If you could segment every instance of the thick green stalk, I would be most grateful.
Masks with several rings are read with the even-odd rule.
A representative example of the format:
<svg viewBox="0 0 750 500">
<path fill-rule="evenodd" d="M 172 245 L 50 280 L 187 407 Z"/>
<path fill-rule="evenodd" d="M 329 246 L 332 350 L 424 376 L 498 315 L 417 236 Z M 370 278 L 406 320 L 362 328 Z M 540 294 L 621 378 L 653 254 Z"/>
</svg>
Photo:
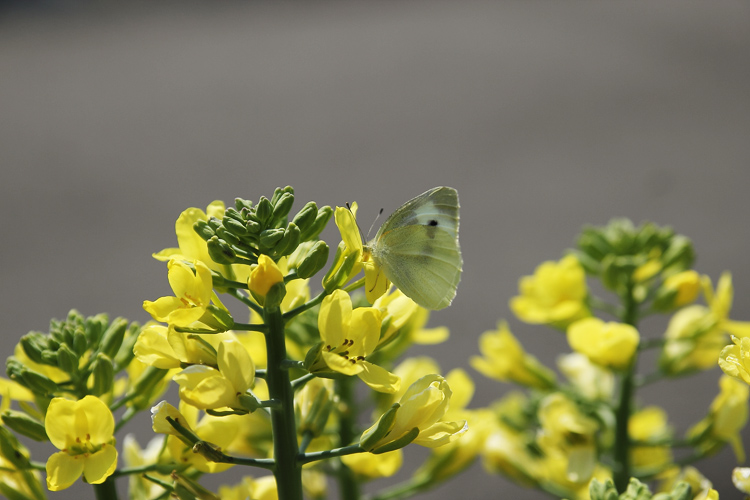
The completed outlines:
<svg viewBox="0 0 750 500">
<path fill-rule="evenodd" d="M 626 490 L 631 475 L 630 458 L 630 451 L 631 445 L 628 430 L 628 426 L 635 387 L 634 382 L 635 370 L 637 363 L 637 350 L 635 356 L 628 368 L 622 373 L 620 383 L 619 402 L 616 411 L 616 419 L 614 453 L 614 461 L 617 466 L 614 471 L 613 478 L 617 491 L 622 492 Z M 630 283 L 623 298 L 624 304 L 623 322 L 637 328 L 638 314 L 638 305 L 633 296 L 633 287 Z"/>
<path fill-rule="evenodd" d="M 271 408 L 271 418 L 273 431 L 274 449 L 274 455 L 276 462 L 275 476 L 280 500 L 302 500 L 301 464 L 297 462 L 298 451 L 297 436 L 294 411 L 294 392 L 290 382 L 288 370 L 282 367 L 286 357 L 284 329 L 284 322 L 279 307 L 265 311 L 265 315 L 268 331 L 266 336 L 268 365 L 266 377 L 270 398 L 280 402 L 279 406 Z"/>
<path fill-rule="evenodd" d="M 110 476 L 103 483 L 97 484 L 92 485 L 94 489 L 96 498 L 98 500 L 117 500 L 118 498 L 114 477 Z"/>
<path fill-rule="evenodd" d="M 339 421 L 339 439 L 342 446 L 348 446 L 356 437 L 355 429 L 356 423 L 356 415 L 353 410 L 356 406 L 353 397 L 353 377 L 346 377 L 336 381 L 336 391 L 340 399 L 342 410 Z M 361 496 L 359 484 L 353 473 L 344 463 L 339 460 L 339 466 L 337 476 L 342 500 L 359 500 Z"/>
</svg>

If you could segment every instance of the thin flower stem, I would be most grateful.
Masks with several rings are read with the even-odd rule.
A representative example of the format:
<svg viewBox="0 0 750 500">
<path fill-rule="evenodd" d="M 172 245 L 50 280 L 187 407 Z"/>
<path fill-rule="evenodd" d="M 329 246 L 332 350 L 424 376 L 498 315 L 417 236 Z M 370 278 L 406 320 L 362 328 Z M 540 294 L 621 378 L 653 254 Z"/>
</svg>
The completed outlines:
<svg viewBox="0 0 750 500">
<path fill-rule="evenodd" d="M 356 281 L 345 287 L 344 290 L 348 293 L 364 286 L 365 284 L 365 278 L 363 277 Z"/>
<path fill-rule="evenodd" d="M 426 476 L 414 477 L 404 482 L 382 492 L 373 497 L 372 500 L 399 500 L 411 497 L 418 493 L 428 490 L 431 486 L 431 482 L 430 478 Z"/>
<path fill-rule="evenodd" d="M 137 415 L 138 411 L 132 407 L 128 407 L 120 420 L 116 423 L 114 432 L 116 433 L 126 424 L 133 418 Z"/>
<path fill-rule="evenodd" d="M 233 330 L 252 331 L 256 331 L 264 333 L 268 331 L 267 325 L 263 324 L 248 324 L 235 322 L 232 327 Z"/>
<path fill-rule="evenodd" d="M 149 472 L 156 470 L 159 466 L 159 464 L 148 464 L 143 466 L 120 469 L 117 469 L 112 475 L 113 478 L 124 476 Z"/>
<path fill-rule="evenodd" d="M 592 295 L 589 299 L 590 304 L 594 309 L 598 309 L 611 315 L 615 317 L 619 317 L 623 314 L 622 310 L 618 307 L 603 300 L 597 297 Z"/>
<path fill-rule="evenodd" d="M 330 450 L 301 454 L 298 459 L 300 463 L 304 464 L 320 460 L 352 454 L 366 452 L 359 444 L 355 444 Z"/>
<path fill-rule="evenodd" d="M 309 373 L 298 378 L 291 382 L 292 386 L 295 391 L 301 389 L 306 383 L 314 378 L 315 378 L 315 374 Z"/>
<path fill-rule="evenodd" d="M 246 295 L 242 293 L 236 289 L 228 289 L 227 293 L 235 298 L 252 309 L 262 317 L 264 312 L 262 307 L 252 300 Z"/>
<path fill-rule="evenodd" d="M 314 298 L 307 302 L 283 314 L 283 320 L 288 321 L 293 318 L 320 303 L 329 293 L 324 290 Z"/>
</svg>

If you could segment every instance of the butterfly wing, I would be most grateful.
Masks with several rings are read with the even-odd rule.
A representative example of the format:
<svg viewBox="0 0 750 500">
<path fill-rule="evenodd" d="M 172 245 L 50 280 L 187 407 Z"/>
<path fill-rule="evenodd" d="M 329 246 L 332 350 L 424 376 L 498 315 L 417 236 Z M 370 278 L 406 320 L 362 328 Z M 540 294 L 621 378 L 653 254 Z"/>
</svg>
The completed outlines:
<svg viewBox="0 0 750 500">
<path fill-rule="evenodd" d="M 421 306 L 435 310 L 447 307 L 455 296 L 461 273 L 462 261 L 458 239 L 459 206 L 457 193 L 454 188 L 440 187 L 426 192 L 406 203 L 390 216 L 380 229 L 371 246 L 374 260 L 383 270 L 385 276 L 405 294 Z"/>
</svg>

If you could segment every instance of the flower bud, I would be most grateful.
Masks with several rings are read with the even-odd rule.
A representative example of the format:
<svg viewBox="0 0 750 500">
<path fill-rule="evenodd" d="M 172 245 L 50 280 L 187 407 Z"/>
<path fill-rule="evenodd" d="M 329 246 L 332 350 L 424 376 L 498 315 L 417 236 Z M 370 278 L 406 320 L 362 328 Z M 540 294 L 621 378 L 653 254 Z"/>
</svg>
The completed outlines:
<svg viewBox="0 0 750 500">
<path fill-rule="evenodd" d="M 232 233 L 239 236 L 244 236 L 248 234 L 247 227 L 245 223 L 228 216 L 225 216 L 222 220 L 223 225 L 226 229 Z"/>
<path fill-rule="evenodd" d="M 333 401 L 327 383 L 319 378 L 316 378 L 306 384 L 304 388 L 295 396 L 295 412 L 300 432 L 309 432 L 314 437 L 320 436 L 323 432 L 333 407 Z"/>
<path fill-rule="evenodd" d="M 249 210 L 253 209 L 252 208 L 252 203 L 250 200 L 246 200 L 241 198 L 235 198 L 235 206 L 238 211 Z"/>
<path fill-rule="evenodd" d="M 39 442 L 48 441 L 48 439 L 44 424 L 27 413 L 13 410 L 6 410 L 1 417 L 4 425 L 18 433 Z"/>
<path fill-rule="evenodd" d="M 300 238 L 300 229 L 293 223 L 289 223 L 285 231 L 281 240 L 277 243 L 272 252 L 273 257 L 278 258 L 289 255 L 296 249 L 299 244 Z"/>
<path fill-rule="evenodd" d="M 227 242 L 218 238 L 218 236 L 212 236 L 207 242 L 207 247 L 209 255 L 213 261 L 219 264 L 232 264 L 236 258 L 236 253 Z"/>
<path fill-rule="evenodd" d="M 259 242 L 259 247 L 262 251 L 266 251 L 271 249 L 275 247 L 278 242 L 284 237 L 285 231 L 283 228 L 278 228 L 274 229 L 269 229 L 265 230 L 260 233 Z"/>
<path fill-rule="evenodd" d="M 272 214 L 272 221 L 277 223 L 284 224 L 294 202 L 294 194 L 291 192 L 285 192 L 275 201 Z"/>
<path fill-rule="evenodd" d="M 660 311 L 667 311 L 684 306 L 693 302 L 698 295 L 701 289 L 701 279 L 698 273 L 693 270 L 687 270 L 668 277 L 659 289 L 653 303 L 653 309 Z"/>
<path fill-rule="evenodd" d="M 215 235 L 215 231 L 206 221 L 202 220 L 197 220 L 193 225 L 193 230 L 197 233 L 199 237 L 206 241 Z"/>
<path fill-rule="evenodd" d="M 96 335 L 94 342 L 89 343 L 89 338 L 93 337 L 93 335 L 90 336 L 85 334 L 82 332 L 76 332 L 74 335 L 73 344 L 72 346 L 74 351 L 78 356 L 82 356 L 86 352 L 90 346 L 97 345 L 101 337 L 101 329 L 97 328 L 100 332 L 93 334 Z"/>
<path fill-rule="evenodd" d="M 58 385 L 53 381 L 44 375 L 40 373 L 27 368 L 24 368 L 20 374 L 20 379 L 17 381 L 36 394 L 42 394 L 48 396 L 53 394 L 59 390 Z"/>
<path fill-rule="evenodd" d="M 33 332 L 23 336 L 20 340 L 20 343 L 26 355 L 33 361 L 37 363 L 44 363 L 42 356 L 42 352 L 47 349 L 47 345 L 46 338 L 40 333 Z"/>
<path fill-rule="evenodd" d="M 78 355 L 71 350 L 66 344 L 60 346 L 57 352 L 57 366 L 66 373 L 70 374 L 74 374 L 78 372 L 79 359 Z"/>
<path fill-rule="evenodd" d="M 318 212 L 317 206 L 315 202 L 310 201 L 294 216 L 293 221 L 300 229 L 302 233 L 308 230 L 315 222 Z"/>
<path fill-rule="evenodd" d="M 12 465 L 18 469 L 25 469 L 29 468 L 30 464 L 28 457 L 28 453 L 15 436 L 7 429 L 0 426 L 0 455 L 9 461 Z M 43 440 L 47 440 L 46 431 Z"/>
<path fill-rule="evenodd" d="M 96 396 L 100 396 L 111 391 L 114 383 L 114 368 L 111 359 L 107 356 L 100 353 L 94 361 L 91 374 L 89 378 L 90 393 Z"/>
<path fill-rule="evenodd" d="M 283 275 L 274 261 L 266 255 L 261 255 L 258 260 L 258 264 L 251 270 L 248 282 L 248 287 L 250 291 L 259 303 L 265 304 L 270 291 L 274 288 L 270 302 L 276 302 L 280 303 L 279 296 L 283 299 L 285 292 L 283 279 Z"/>
<path fill-rule="evenodd" d="M 118 352 L 122 344 L 126 330 L 128 329 L 128 321 L 125 319 L 120 317 L 112 321 L 107 329 L 102 336 L 102 339 L 98 350 L 110 358 L 113 358 Z"/>
<path fill-rule="evenodd" d="M 314 222 L 306 229 L 302 231 L 301 237 L 301 241 L 308 241 L 317 238 L 333 215 L 334 211 L 330 206 L 324 206 L 319 208 Z"/>
<path fill-rule="evenodd" d="M 329 246 L 323 241 L 319 239 L 310 249 L 298 265 L 296 269 L 299 277 L 304 279 L 312 277 L 324 267 L 327 262 L 329 253 Z"/>
<path fill-rule="evenodd" d="M 273 209 L 270 201 L 263 195 L 256 206 L 255 211 L 255 215 L 258 220 L 261 224 L 265 224 L 270 218 L 272 214 Z"/>
</svg>

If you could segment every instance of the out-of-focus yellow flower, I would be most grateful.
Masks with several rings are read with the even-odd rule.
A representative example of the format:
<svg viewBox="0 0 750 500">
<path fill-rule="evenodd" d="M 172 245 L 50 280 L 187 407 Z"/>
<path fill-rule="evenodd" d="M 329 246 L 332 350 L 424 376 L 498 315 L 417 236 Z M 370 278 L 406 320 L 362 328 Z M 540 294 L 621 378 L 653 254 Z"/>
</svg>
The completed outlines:
<svg viewBox="0 0 750 500">
<path fill-rule="evenodd" d="M 726 442 L 730 443 L 739 463 L 744 461 L 745 455 L 740 432 L 747 422 L 748 416 L 748 398 L 750 394 L 750 388 L 747 384 L 724 374 L 719 381 L 720 392 L 711 404 L 708 415 L 687 432 L 690 439 L 697 439 L 699 448 L 707 452 L 715 450 L 717 445 Z"/>
<path fill-rule="evenodd" d="M 46 467 L 48 490 L 58 491 L 69 487 L 83 474 L 89 484 L 101 484 L 116 470 L 118 452 L 114 446 L 114 417 L 105 403 L 93 396 L 87 396 L 77 402 L 61 398 L 54 398 L 50 403 L 45 418 L 45 428 L 52 444 L 62 451 L 55 453 L 48 459 Z"/>
<path fill-rule="evenodd" d="M 200 409 L 215 409 L 227 407 L 234 408 L 243 408 L 241 398 L 248 390 L 254 386 L 255 376 L 255 367 L 251 358 L 241 343 L 236 340 L 225 340 L 220 343 L 217 356 L 218 369 L 203 365 L 192 365 L 178 373 L 172 378 L 180 385 L 180 399 Z"/>
<path fill-rule="evenodd" d="M 188 264 L 174 259 L 168 262 L 168 279 L 175 296 L 162 297 L 154 301 L 144 301 L 143 307 L 155 320 L 167 323 L 174 326 L 187 327 L 201 318 L 210 304 L 212 292 L 212 279 L 210 270 L 202 261 L 193 261 L 194 272 Z"/>
<path fill-rule="evenodd" d="M 486 439 L 482 455 L 484 468 L 493 473 L 501 473 L 507 476 L 512 480 L 524 486 L 532 487 L 536 485 L 540 476 L 540 456 L 531 454 L 528 439 L 522 434 L 500 423 Z"/>
<path fill-rule="evenodd" d="M 750 385 L 750 337 L 739 338 L 732 335 L 733 344 L 722 349 L 719 358 L 719 367 L 727 374 Z"/>
<path fill-rule="evenodd" d="M 602 483 L 613 476 L 610 470 L 597 463 L 589 464 L 585 463 L 592 455 L 587 451 L 582 458 L 578 452 L 574 453 L 558 448 L 544 449 L 544 455 L 539 468 L 540 480 L 547 487 L 554 485 L 553 490 L 567 498 L 573 500 L 589 500 L 589 482 L 595 478 Z"/>
<path fill-rule="evenodd" d="M 385 342 L 389 340 L 391 336 L 397 332 L 407 324 L 421 308 L 417 304 L 398 289 L 392 289 L 391 293 L 387 293 L 382 295 L 372 303 L 373 307 L 383 311 L 383 325 L 386 325 L 386 330 L 381 336 L 381 342 Z"/>
<path fill-rule="evenodd" d="M 253 478 L 246 475 L 239 484 L 232 486 L 219 486 L 218 495 L 222 500 L 245 500 L 251 498 L 254 500 L 278 500 L 278 494 L 275 480 L 273 476 L 265 476 L 258 478 Z"/>
<path fill-rule="evenodd" d="M 323 347 L 320 353 L 320 358 L 312 363 L 309 368 L 312 373 L 331 370 L 348 375 L 357 375 L 368 385 L 376 391 L 390 393 L 398 391 L 400 382 L 398 377 L 381 367 L 369 362 L 365 359 L 378 346 L 382 313 L 377 309 L 370 307 L 363 307 L 352 309 L 352 303 L 348 294 L 342 290 L 335 290 L 323 300 L 318 317 L 318 324 Z"/>
<path fill-rule="evenodd" d="M 324 430 L 336 400 L 333 390 L 333 381 L 316 377 L 307 383 L 304 388 L 296 393 L 294 401 L 295 414 L 299 433 L 311 433 L 312 436 L 316 437 L 322 434 Z"/>
<path fill-rule="evenodd" d="M 510 307 L 519 319 L 525 322 L 535 324 L 549 324 L 559 328 L 564 328 L 574 321 L 590 316 L 590 312 L 586 304 L 587 290 L 584 270 L 575 256 L 569 254 L 558 262 L 550 261 L 545 262 L 537 267 L 533 276 L 525 276 L 520 279 L 519 284 L 520 295 L 512 298 L 510 302 Z"/>
<path fill-rule="evenodd" d="M 579 353 L 572 353 L 563 355 L 558 358 L 558 366 L 560 370 L 568 379 L 575 388 L 584 396 L 592 400 L 608 400 L 613 395 L 615 379 L 613 373 L 609 370 L 591 362 L 587 356 Z"/>
<path fill-rule="evenodd" d="M 236 338 L 231 332 L 199 335 L 200 340 L 188 337 L 189 334 L 176 331 L 173 326 L 167 327 L 160 325 L 150 325 L 142 330 L 134 346 L 134 352 L 138 360 L 147 365 L 165 369 L 180 368 L 182 364 L 202 364 L 213 365 L 217 364 L 216 351 L 222 341 Z M 204 342 L 210 344 L 214 349 L 208 349 Z"/>
<path fill-rule="evenodd" d="M 703 290 L 708 306 L 694 305 L 683 308 L 673 315 L 665 333 L 666 342 L 660 360 L 660 365 L 663 370 L 672 374 L 693 370 L 704 370 L 714 367 L 721 351 L 727 344 L 726 334 L 730 333 L 739 337 L 750 337 L 750 322 L 741 322 L 730 320 L 728 316 L 731 309 L 733 298 L 733 288 L 730 273 L 723 273 L 714 291 L 710 280 L 706 275 L 702 279 Z"/>
<path fill-rule="evenodd" d="M 0 494 L 4 494 L 8 499 L 32 499 L 43 498 L 39 471 L 19 468 L 19 463 L 26 463 L 29 459 L 29 452 L 6 427 L 0 426 L 0 441 L 2 445 L 0 449 Z"/>
<path fill-rule="evenodd" d="M 746 467 L 735 467 L 732 472 L 732 479 L 733 483 L 738 490 L 746 494 L 750 494 L 750 468 Z"/>
<path fill-rule="evenodd" d="M 263 300 L 273 286 L 284 281 L 284 276 L 274 260 L 266 255 L 260 255 L 258 259 L 258 264 L 252 267 L 248 281 L 248 290 L 259 300 Z"/>
<path fill-rule="evenodd" d="M 551 393 L 541 401 L 537 414 L 541 428 L 537 436 L 537 443 L 546 455 L 545 468 L 549 469 L 553 463 L 557 465 L 549 470 L 556 470 L 561 461 L 565 461 L 565 476 L 566 480 L 576 484 L 590 479 L 597 465 L 595 435 L 599 429 L 597 421 L 581 412 L 575 403 L 561 393 Z M 562 482 L 561 476 L 556 477 L 555 481 Z"/>
<path fill-rule="evenodd" d="M 521 345 L 509 330 L 507 322 L 500 321 L 496 330 L 483 333 L 479 341 L 479 347 L 483 357 L 473 356 L 470 361 L 473 368 L 488 377 L 505 382 L 510 381 L 529 387 L 540 389 L 548 389 L 555 386 L 555 374 L 543 365 L 533 356 L 526 353 Z"/>
<path fill-rule="evenodd" d="M 670 306 L 675 308 L 687 305 L 695 301 L 701 290 L 701 276 L 694 270 L 686 270 L 670 276 L 664 280 L 660 292 L 670 296 Z"/>
<path fill-rule="evenodd" d="M 719 500 L 719 495 L 718 491 L 714 489 L 711 489 L 705 492 L 702 492 L 698 495 L 694 497 L 694 500 Z"/>
<path fill-rule="evenodd" d="M 361 446 L 367 450 L 376 454 L 400 448 L 412 442 L 428 447 L 436 447 L 449 443 L 468 430 L 466 422 L 446 422 L 442 420 L 448 409 L 452 391 L 443 377 L 432 374 L 423 377 L 409 387 L 401 399 L 372 426 L 363 433 L 360 439 Z"/>
<path fill-rule="evenodd" d="M 209 415 L 204 415 L 199 422 L 198 417 L 199 409 L 181 402 L 179 411 L 171 405 L 163 401 L 152 408 L 152 427 L 154 432 L 167 434 L 167 448 L 175 461 L 181 464 L 190 465 L 205 473 L 213 473 L 225 471 L 234 465 L 209 461 L 201 454 L 193 452 L 192 444 L 187 444 L 182 440 L 180 435 L 165 418 L 168 417 L 178 422 L 201 440 L 209 443 L 221 450 L 226 450 L 238 436 L 239 430 L 239 419 L 234 416 L 216 417 Z"/>
<path fill-rule="evenodd" d="M 123 457 L 128 468 L 146 466 L 152 464 L 163 462 L 160 456 L 164 443 L 165 436 L 159 435 L 152 439 L 144 449 L 140 447 L 134 435 L 128 433 L 123 440 Z M 129 476 L 129 493 L 132 498 L 154 498 L 165 492 L 164 488 L 151 481 L 147 480 L 140 474 L 133 474 Z M 152 472 L 151 474 L 163 480 L 168 481 L 168 476 Z"/>
<path fill-rule="evenodd" d="M 4 411 L 10 407 L 12 401 L 34 401 L 34 394 L 26 388 L 14 381 L 0 376 L 0 412 Z"/>
<path fill-rule="evenodd" d="M 666 412 L 659 407 L 651 406 L 632 414 L 628 422 L 628 431 L 631 440 L 642 441 L 654 441 L 671 438 L 671 430 L 668 425 Z M 644 471 L 644 474 L 662 469 L 672 461 L 671 447 L 666 446 L 633 446 L 631 450 L 631 462 L 633 466 Z"/>
<path fill-rule="evenodd" d="M 697 469 L 691 466 L 687 466 L 682 469 L 675 467 L 669 469 L 658 476 L 660 481 L 657 492 L 671 492 L 678 482 L 685 482 L 689 484 L 691 488 L 692 499 L 701 498 L 706 499 L 712 489 L 712 483 Z"/>
<path fill-rule="evenodd" d="M 623 369 L 628 367 L 639 344 L 639 333 L 633 326 L 621 323 L 611 322 L 606 323 L 598 318 L 592 317 L 577 321 L 569 326 L 567 332 L 568 343 L 574 351 L 584 354 L 593 362 L 601 366 L 616 369 Z"/>
<path fill-rule="evenodd" d="M 390 477 L 396 473 L 401 468 L 403 461 L 402 450 L 398 449 L 393 451 L 376 455 L 368 453 L 361 453 L 349 455 L 341 457 L 342 462 L 348 467 L 362 480 L 367 481 L 384 477 Z"/>
</svg>

